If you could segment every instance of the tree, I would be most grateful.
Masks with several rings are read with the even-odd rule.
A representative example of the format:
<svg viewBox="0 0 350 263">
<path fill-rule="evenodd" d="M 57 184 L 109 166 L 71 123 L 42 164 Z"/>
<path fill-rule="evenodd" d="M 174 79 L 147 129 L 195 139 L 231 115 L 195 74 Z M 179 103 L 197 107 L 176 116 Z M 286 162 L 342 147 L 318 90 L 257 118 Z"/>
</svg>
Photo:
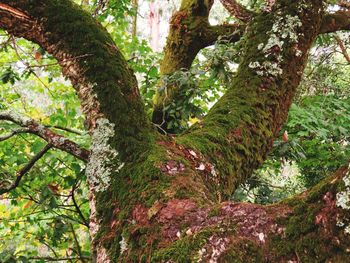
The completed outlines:
<svg viewBox="0 0 350 263">
<path fill-rule="evenodd" d="M 92 146 L 89 152 L 31 119 L 24 119 L 8 111 L 1 114 L 1 118 L 15 123 L 46 140 L 49 144 L 38 154 L 37 159 L 52 147 L 64 150 L 83 160 L 88 161 L 86 172 L 90 194 L 90 230 L 94 260 L 100 262 L 347 262 L 349 258 L 349 169 L 346 165 L 314 187 L 299 195 L 269 206 L 228 201 L 236 188 L 250 177 L 266 158 L 286 118 L 305 66 L 310 48 L 319 34 L 349 29 L 350 23 L 349 10 L 327 13 L 328 2 L 319 0 L 269 1 L 265 9 L 258 12 L 248 10 L 235 1 L 220 1 L 241 23 L 215 26 L 209 24 L 208 17 L 213 1 L 183 0 L 179 11 L 174 14 L 170 23 L 170 31 L 161 64 L 161 75 L 166 76 L 182 69 L 188 69 L 200 50 L 212 44 L 221 36 L 232 42 L 241 41 L 241 53 L 239 67 L 226 92 L 203 119 L 185 131 L 178 125 L 169 125 L 189 116 L 171 114 L 172 107 L 185 98 L 186 86 L 167 81 L 165 90 L 158 89 L 151 123 L 147 117 L 134 74 L 106 30 L 90 15 L 69 0 L 47 0 L 23 1 L 1 0 L 0 5 L 0 26 L 12 35 L 33 41 L 55 57 L 62 68 L 63 74 L 70 79 L 81 101 L 81 106 L 86 118 L 86 126 L 92 138 Z M 20 172 L 15 182 L 1 192 L 7 192 L 16 187 L 21 179 Z"/>
</svg>

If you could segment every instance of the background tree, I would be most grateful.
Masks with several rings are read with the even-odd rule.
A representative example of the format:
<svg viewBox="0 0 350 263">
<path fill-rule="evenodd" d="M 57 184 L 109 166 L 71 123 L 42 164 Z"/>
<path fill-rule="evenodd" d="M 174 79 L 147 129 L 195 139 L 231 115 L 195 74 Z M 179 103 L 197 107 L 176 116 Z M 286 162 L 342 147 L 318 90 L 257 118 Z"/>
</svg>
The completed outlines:
<svg viewBox="0 0 350 263">
<path fill-rule="evenodd" d="M 0 117 L 7 132 L 1 138 L 4 142 L 1 193 L 11 196 L 11 203 L 24 209 L 19 214 L 40 233 L 32 239 L 47 246 L 48 257 L 39 259 L 36 251 L 3 251 L 4 261 L 19 260 L 90 260 L 89 246 L 81 246 L 83 230 L 78 225 L 90 228 L 92 259 L 99 262 L 186 262 L 190 261 L 231 262 L 335 261 L 346 262 L 349 258 L 349 173 L 346 165 L 320 183 L 320 179 L 347 162 L 348 152 L 349 104 L 346 93 L 339 80 L 321 89 L 319 84 L 310 91 L 313 72 L 311 59 L 309 77 L 303 81 L 291 113 L 291 121 L 282 129 L 289 109 L 301 80 L 310 51 L 316 41 L 332 41 L 319 35 L 349 28 L 349 14 L 346 1 L 337 4 L 344 9 L 328 14 L 329 3 L 320 0 L 304 1 L 252 1 L 250 9 L 235 1 L 221 1 L 238 22 L 214 26 L 207 22 L 213 1 L 183 1 L 170 22 L 170 30 L 158 76 L 156 68 L 152 63 L 124 59 L 121 50 L 128 54 L 134 48 L 137 55 L 149 52 L 142 42 L 130 47 L 117 31 L 108 32 L 87 11 L 70 1 L 0 1 L 0 26 L 8 32 L 2 48 L 20 61 L 19 71 L 7 65 L 2 73 L 3 90 L 10 94 L 3 103 Z M 305 192 L 270 206 L 229 201 L 237 188 L 248 180 L 249 187 L 264 190 L 264 180 L 256 181 L 256 171 L 276 143 L 272 161 L 282 159 L 297 162 L 302 172 L 305 186 L 317 185 Z M 52 111 L 63 111 L 40 120 L 40 107 L 36 110 L 23 99 L 23 92 L 16 92 L 16 84 L 25 78 L 34 85 L 31 90 L 52 95 Z M 99 1 L 92 8 L 91 13 L 105 24 L 111 11 L 115 12 L 115 22 L 125 26 L 124 13 L 135 10 L 129 2 Z M 63 85 L 56 68 L 46 75 L 34 69 L 61 65 L 63 74 L 69 78 L 78 95 L 85 120 L 75 107 L 78 102 L 71 98 L 74 92 Z M 323 170 L 307 161 L 316 145 L 319 149 L 314 155 L 328 161 Z M 139 89 L 132 69 L 148 75 L 140 89 L 146 100 L 146 109 L 140 97 Z M 26 236 L 19 228 L 25 229 L 19 220 L 4 220 L 3 227 Z M 198 52 L 216 42 L 214 51 L 205 53 L 207 66 L 195 61 Z M 207 114 L 204 101 L 219 95 L 221 90 L 226 92 Z M 31 118 L 25 117 L 7 108 L 21 103 Z M 341 38 L 334 36 L 335 41 L 346 59 L 346 48 Z M 39 45 L 19 45 L 16 37 L 22 37 Z M 323 157 L 331 151 L 337 154 L 336 162 Z M 62 98 L 54 100 L 58 90 L 62 92 L 67 104 L 62 105 Z M 8 154 L 15 143 L 19 153 L 13 157 Z M 273 201 L 272 196 L 264 194 L 267 200 L 254 200 L 264 204 Z M 283 142 L 275 140 L 287 129 L 293 136 L 284 133 Z M 240 63 L 238 69 L 233 72 L 230 62 Z M 89 190 L 90 215 L 89 220 L 86 195 Z M 196 123 L 188 129 L 188 122 L 191 116 Z M 327 74 L 327 67 L 323 71 L 317 66 L 317 74 Z M 319 60 L 324 48 L 313 57 Z M 302 120 L 292 115 L 307 115 Z M 40 137 L 42 141 L 34 140 L 32 134 Z M 67 155 L 51 149 L 59 149 L 71 155 Z M 33 170 L 40 161 L 40 170 Z M 334 119 L 333 111 L 337 111 L 338 118 Z M 149 63 L 149 71 L 142 65 Z M 152 124 L 147 113 L 152 113 Z M 331 44 L 316 43 L 327 47 Z M 43 155 L 50 157 L 44 162 Z M 86 175 L 87 186 L 83 184 Z M 30 207 L 31 213 L 24 212 Z"/>
</svg>

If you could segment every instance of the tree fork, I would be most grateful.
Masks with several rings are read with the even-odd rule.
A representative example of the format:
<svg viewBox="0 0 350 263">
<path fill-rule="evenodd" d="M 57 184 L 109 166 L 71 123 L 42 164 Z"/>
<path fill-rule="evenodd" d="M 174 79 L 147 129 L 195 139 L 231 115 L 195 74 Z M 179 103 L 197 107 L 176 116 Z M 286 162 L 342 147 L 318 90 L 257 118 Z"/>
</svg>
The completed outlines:
<svg viewBox="0 0 350 263">
<path fill-rule="evenodd" d="M 200 50 L 215 43 L 219 36 L 225 36 L 232 42 L 238 42 L 244 31 L 244 26 L 239 24 L 211 26 L 208 20 L 209 13 L 213 3 L 212 1 L 196 0 L 183 0 L 180 8 L 172 17 L 170 23 L 170 29 L 166 45 L 164 49 L 164 57 L 160 66 L 160 75 L 165 76 L 170 75 L 177 71 L 184 70 L 188 70 L 191 66 L 193 61 Z M 171 133 L 175 131 L 166 126 L 172 118 L 164 111 L 164 107 L 168 106 L 173 101 L 175 101 L 181 97 L 181 90 L 177 87 L 171 84 L 166 86 L 166 91 L 156 92 L 152 121 L 161 126 L 162 129 Z M 161 79 L 158 86 L 163 85 Z"/>
<path fill-rule="evenodd" d="M 2 1 L 0 26 L 12 33 L 38 43 L 55 55 L 62 64 L 64 73 L 71 78 L 78 91 L 90 125 L 93 141 L 88 172 L 91 210 L 90 225 L 93 251 L 97 262 L 189 262 L 193 261 L 236 262 L 276 262 L 301 258 L 305 261 L 314 261 L 316 251 L 322 251 L 321 258 L 340 262 L 348 257 L 349 237 L 334 225 L 338 217 L 348 218 L 348 211 L 335 206 L 335 196 L 344 187 L 341 178 L 349 175 L 345 171 L 308 192 L 283 203 L 266 207 L 250 204 L 224 202 L 238 185 L 245 180 L 264 159 L 272 146 L 272 142 L 284 121 L 307 58 L 307 53 L 318 32 L 323 13 L 321 0 L 278 1 L 271 13 L 259 15 L 248 24 L 246 48 L 236 77 L 227 93 L 210 112 L 204 120 L 176 139 L 154 134 L 147 121 L 137 92 L 133 75 L 105 30 L 76 6 L 65 0 L 33 1 Z M 324 233 L 330 233 L 337 238 L 333 242 L 320 238 L 312 248 L 306 240 Z M 93 54 L 93 58 L 67 65 L 62 62 L 67 57 L 72 58 L 85 54 Z M 309 215 L 307 225 L 295 230 L 290 227 L 304 220 L 305 208 Z M 283 253 L 272 250 L 276 247 L 283 247 Z M 194 9 L 201 13 L 204 6 L 200 5 Z M 97 96 L 89 96 L 91 89 L 96 92 Z M 293 239 L 293 243 L 289 243 L 287 238 Z M 274 31 L 275 28 L 288 31 Z"/>
</svg>

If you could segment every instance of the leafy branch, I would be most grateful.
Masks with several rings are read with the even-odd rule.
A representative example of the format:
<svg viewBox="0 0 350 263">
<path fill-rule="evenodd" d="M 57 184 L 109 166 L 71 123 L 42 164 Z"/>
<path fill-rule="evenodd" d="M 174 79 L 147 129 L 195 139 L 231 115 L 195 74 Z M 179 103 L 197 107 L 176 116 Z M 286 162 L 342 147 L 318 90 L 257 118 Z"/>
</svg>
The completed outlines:
<svg viewBox="0 0 350 263">
<path fill-rule="evenodd" d="M 16 175 L 17 176 L 15 181 L 8 187 L 3 189 L 0 189 L 0 195 L 9 192 L 14 189 L 18 186 L 22 178 L 26 173 L 30 171 L 30 169 L 34 166 L 36 162 L 42 158 L 53 146 L 51 144 L 47 144 L 44 148 L 31 159 L 28 164 L 18 171 Z"/>
<path fill-rule="evenodd" d="M 48 128 L 30 118 L 22 116 L 12 111 L 4 111 L 0 113 L 0 120 L 4 120 L 9 121 L 21 126 L 23 129 L 13 131 L 9 134 L 1 137 L 4 139 L 8 139 L 15 135 L 19 133 L 24 133 L 24 132 L 36 135 L 40 137 L 52 145 L 52 147 L 59 149 L 68 153 L 85 162 L 87 162 L 89 157 L 90 151 L 80 146 L 74 142 L 54 132 Z"/>
</svg>

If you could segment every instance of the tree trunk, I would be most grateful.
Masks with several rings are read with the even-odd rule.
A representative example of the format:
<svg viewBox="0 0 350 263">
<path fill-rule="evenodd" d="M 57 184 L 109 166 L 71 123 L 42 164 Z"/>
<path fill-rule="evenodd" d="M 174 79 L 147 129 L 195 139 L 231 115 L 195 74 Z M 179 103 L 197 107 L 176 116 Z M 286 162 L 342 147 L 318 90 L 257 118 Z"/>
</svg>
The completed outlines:
<svg viewBox="0 0 350 263">
<path fill-rule="evenodd" d="M 156 1 L 154 2 L 150 2 L 149 24 L 150 28 L 150 45 L 153 51 L 158 52 L 160 51 L 160 31 L 159 33 L 160 27 L 160 18 L 158 2 Z"/>
<path fill-rule="evenodd" d="M 349 261 L 350 238 L 339 225 L 340 220 L 348 225 L 350 211 L 337 203 L 337 196 L 347 190 L 342 179 L 349 176 L 348 167 L 341 168 L 337 173 L 307 192 L 278 204 L 266 206 L 228 201 L 233 192 L 264 160 L 271 149 L 273 141 L 286 117 L 306 62 L 308 52 L 320 29 L 324 14 L 322 0 L 277 1 L 271 12 L 258 14 L 246 25 L 243 56 L 237 73 L 228 91 L 201 122 L 176 138 L 158 134 L 146 117 L 134 75 L 108 34 L 93 18 L 68 0 L 1 0 L 0 5 L 0 26 L 10 33 L 36 42 L 56 57 L 62 67 L 64 74 L 70 78 L 79 95 L 93 141 L 87 175 L 90 191 L 90 204 L 91 210 L 90 231 L 94 256 L 97 262 L 343 262 Z M 185 1 L 180 12 L 184 12 L 176 22 L 179 31 L 186 35 L 182 30 L 190 9 L 197 16 L 207 18 L 212 1 Z M 184 62 L 188 68 L 194 56 L 202 47 L 190 47 L 183 41 L 184 55 L 192 57 Z M 165 53 L 165 57 L 176 58 L 179 54 L 175 47 L 175 53 Z M 202 19 L 205 30 L 213 31 L 206 21 Z"/>
</svg>

